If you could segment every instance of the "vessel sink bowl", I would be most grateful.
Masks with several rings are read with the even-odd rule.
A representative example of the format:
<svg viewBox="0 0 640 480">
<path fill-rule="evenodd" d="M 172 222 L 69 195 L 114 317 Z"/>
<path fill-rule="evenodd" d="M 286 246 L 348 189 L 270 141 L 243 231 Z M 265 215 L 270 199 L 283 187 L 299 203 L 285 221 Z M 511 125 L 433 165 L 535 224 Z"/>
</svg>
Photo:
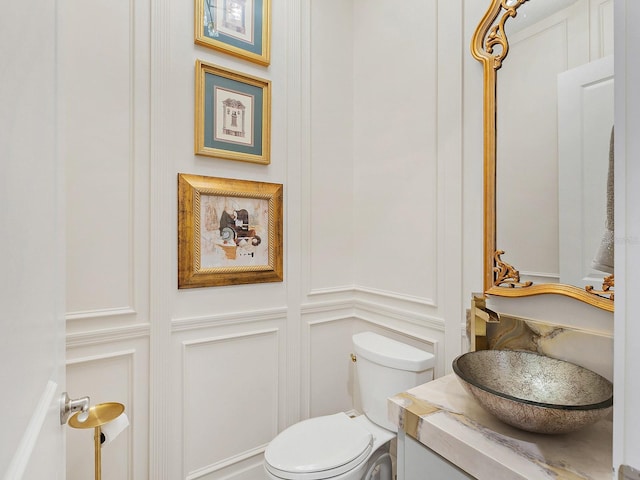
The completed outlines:
<svg viewBox="0 0 640 480">
<path fill-rule="evenodd" d="M 572 363 L 527 351 L 495 350 L 481 350 L 461 355 L 452 362 L 453 369 L 463 387 L 489 412 L 507 424 L 527 431 L 550 434 L 569 433 L 596 422 L 610 413 L 613 403 L 613 385 L 605 378 L 590 370 Z"/>
</svg>

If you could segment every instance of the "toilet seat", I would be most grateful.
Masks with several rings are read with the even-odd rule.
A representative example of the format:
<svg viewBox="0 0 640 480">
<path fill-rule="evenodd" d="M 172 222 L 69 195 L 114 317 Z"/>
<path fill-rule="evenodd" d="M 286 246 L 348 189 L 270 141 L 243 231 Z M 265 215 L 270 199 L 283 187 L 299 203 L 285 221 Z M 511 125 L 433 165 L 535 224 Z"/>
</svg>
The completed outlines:
<svg viewBox="0 0 640 480">
<path fill-rule="evenodd" d="M 373 446 L 373 435 L 365 428 L 342 412 L 337 414 L 313 418 L 298 423 L 281 432 L 269 445 L 265 452 L 265 468 L 274 476 L 290 480 L 317 480 L 336 476 L 354 469 L 368 458 Z"/>
</svg>

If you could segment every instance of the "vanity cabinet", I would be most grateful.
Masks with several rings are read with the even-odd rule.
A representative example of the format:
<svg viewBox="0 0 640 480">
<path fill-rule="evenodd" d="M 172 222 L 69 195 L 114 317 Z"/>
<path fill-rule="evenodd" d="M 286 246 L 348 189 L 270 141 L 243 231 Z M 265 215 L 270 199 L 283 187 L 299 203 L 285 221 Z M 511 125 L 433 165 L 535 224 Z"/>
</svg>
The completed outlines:
<svg viewBox="0 0 640 480">
<path fill-rule="evenodd" d="M 398 441 L 397 480 L 466 480 L 475 478 L 462 470 L 427 447 L 407 435 L 403 430 L 398 431 Z"/>
</svg>

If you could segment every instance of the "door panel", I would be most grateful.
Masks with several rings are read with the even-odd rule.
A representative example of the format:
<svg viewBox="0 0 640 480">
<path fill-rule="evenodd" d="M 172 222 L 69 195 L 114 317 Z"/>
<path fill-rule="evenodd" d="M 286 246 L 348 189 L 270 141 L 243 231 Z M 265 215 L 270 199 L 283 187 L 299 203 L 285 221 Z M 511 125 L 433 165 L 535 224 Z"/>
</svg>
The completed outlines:
<svg viewBox="0 0 640 480">
<path fill-rule="evenodd" d="M 27 5 L 21 2 L 4 2 L 0 19 L 0 106 L 0 302 L 0 382 L 1 386 L 0 473 L 8 479 L 64 478 L 63 429 L 59 422 L 58 399 L 64 387 L 64 305 L 63 245 L 64 219 L 61 192 L 63 169 L 57 159 L 56 56 L 56 4 L 47 0 L 35 0 Z"/>
<path fill-rule="evenodd" d="M 596 271 L 592 264 L 597 255 L 607 222 L 607 185 L 610 143 L 614 118 L 614 60 L 612 55 L 564 72 L 558 76 L 558 144 L 560 188 L 559 195 L 559 249 L 560 283 L 582 286 L 602 284 L 603 272 Z"/>
</svg>

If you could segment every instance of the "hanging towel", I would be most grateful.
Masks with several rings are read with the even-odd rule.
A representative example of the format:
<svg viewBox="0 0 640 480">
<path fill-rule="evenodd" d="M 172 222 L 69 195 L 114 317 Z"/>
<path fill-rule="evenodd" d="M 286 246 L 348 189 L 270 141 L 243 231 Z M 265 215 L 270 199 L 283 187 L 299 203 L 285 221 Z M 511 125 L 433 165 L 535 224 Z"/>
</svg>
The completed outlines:
<svg viewBox="0 0 640 480">
<path fill-rule="evenodd" d="M 601 240 L 601 243 L 592 262 L 592 267 L 600 271 L 612 274 L 614 271 L 614 128 L 612 127 L 610 139 L 609 155 L 608 172 L 607 177 L 606 200 L 607 204 L 606 211 L 606 220 L 605 231 Z"/>
</svg>

